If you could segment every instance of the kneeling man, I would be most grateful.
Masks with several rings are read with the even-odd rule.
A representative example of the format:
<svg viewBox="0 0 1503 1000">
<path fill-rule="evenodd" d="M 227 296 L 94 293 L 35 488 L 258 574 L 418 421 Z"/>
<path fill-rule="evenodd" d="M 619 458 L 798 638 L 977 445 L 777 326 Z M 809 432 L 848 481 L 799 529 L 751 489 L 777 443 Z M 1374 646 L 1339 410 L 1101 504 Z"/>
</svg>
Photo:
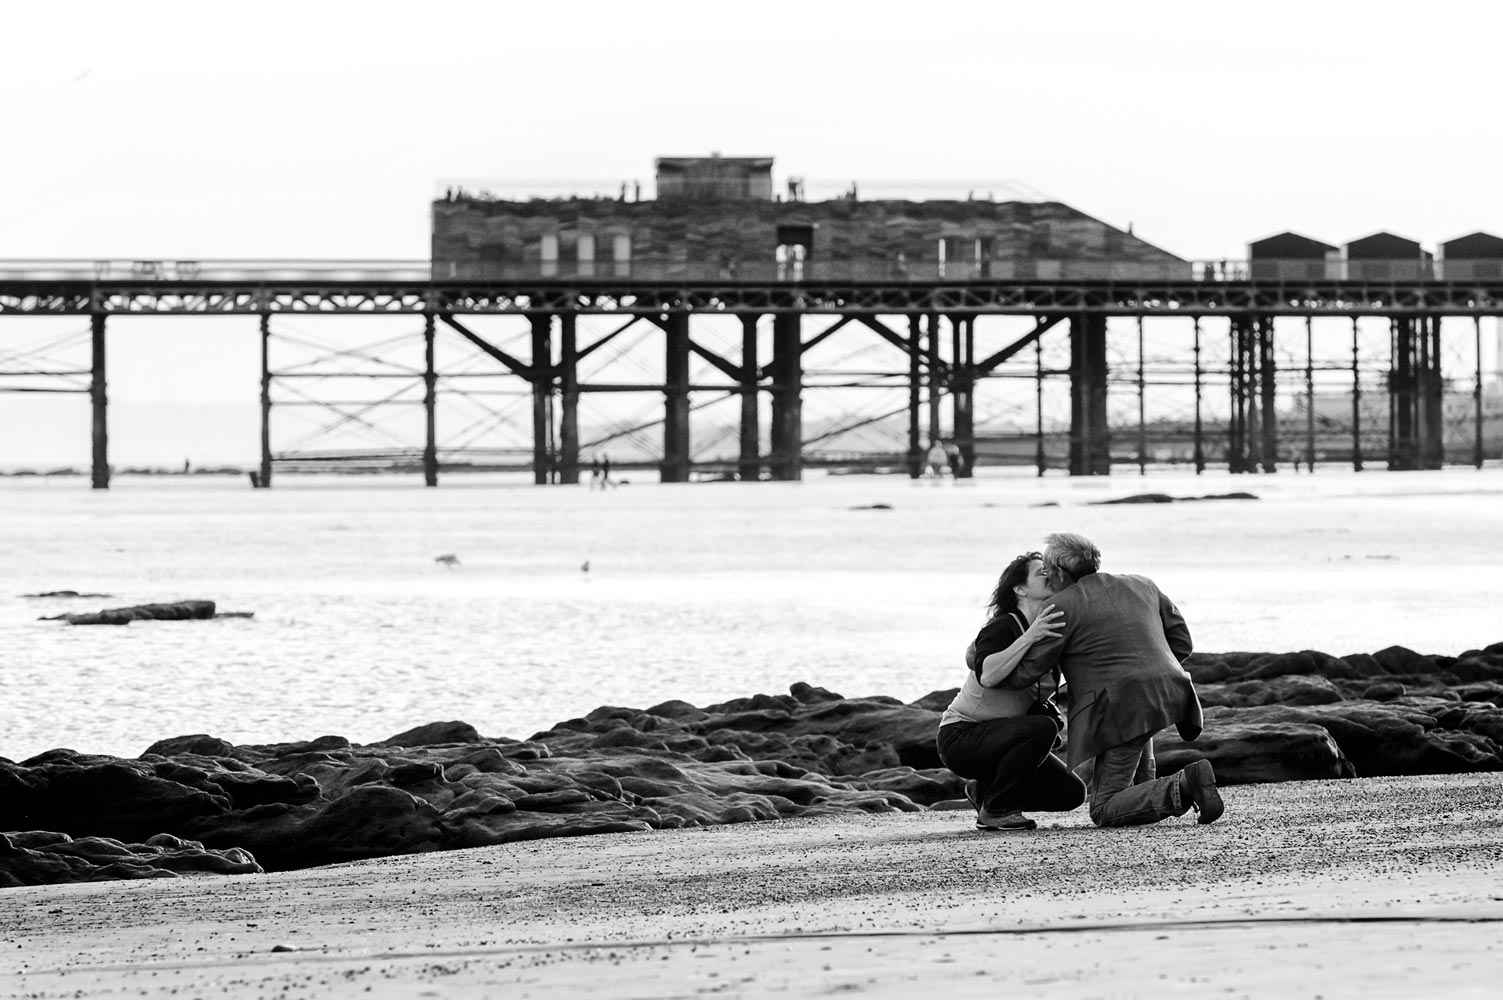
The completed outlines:
<svg viewBox="0 0 1503 1000">
<path fill-rule="evenodd" d="M 1181 664 L 1193 651 L 1189 629 L 1175 605 L 1146 577 L 1099 573 L 1100 553 L 1094 544 L 1078 534 L 1053 534 L 1042 557 L 1056 594 L 1050 600 L 1065 622 L 1059 632 L 1034 644 L 1002 686 L 1026 688 L 1058 665 L 1069 686 L 1068 763 L 1072 770 L 1094 759 L 1089 810 L 1092 821 L 1101 827 L 1147 824 L 1196 809 L 1200 824 L 1211 823 L 1224 812 L 1210 762 L 1201 758 L 1170 778 L 1157 778 L 1152 736 L 1172 723 L 1186 740 L 1195 740 L 1203 729 L 1202 711 L 1192 680 Z"/>
</svg>

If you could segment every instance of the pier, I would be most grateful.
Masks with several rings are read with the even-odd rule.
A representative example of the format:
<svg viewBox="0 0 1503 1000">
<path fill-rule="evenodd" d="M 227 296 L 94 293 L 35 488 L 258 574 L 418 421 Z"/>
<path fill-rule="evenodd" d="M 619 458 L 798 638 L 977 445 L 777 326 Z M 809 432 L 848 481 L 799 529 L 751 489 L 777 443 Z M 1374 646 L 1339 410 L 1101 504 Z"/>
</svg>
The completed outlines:
<svg viewBox="0 0 1503 1000">
<path fill-rule="evenodd" d="M 262 345 L 259 485 L 270 486 L 277 466 L 317 467 L 319 456 L 278 453 L 272 432 L 275 387 L 318 372 L 279 370 L 274 363 L 279 318 L 411 315 L 427 361 L 421 370 L 341 376 L 407 378 L 421 387 L 426 436 L 404 454 L 430 486 L 439 482 L 440 373 L 434 366 L 434 339 L 462 342 L 531 400 L 531 453 L 509 455 L 500 465 L 531 468 L 536 483 L 577 483 L 590 460 L 580 447 L 579 400 L 590 393 L 650 393 L 662 398 L 655 428 L 659 454 L 617 467 L 653 467 L 666 483 L 708 474 L 745 479 L 797 480 L 807 465 L 897 461 L 915 477 L 933 440 L 953 442 L 960 477 L 990 460 L 974 422 L 977 393 L 1006 393 L 1021 406 L 1032 396 L 1039 406 L 1032 447 L 1034 464 L 1079 475 L 1107 474 L 1114 464 L 1147 465 L 1167 448 L 1200 471 L 1214 461 L 1236 472 L 1268 472 L 1321 455 L 1359 468 L 1435 468 L 1446 462 L 1481 465 L 1497 448 L 1484 440 L 1483 318 L 1503 315 L 1503 279 L 1255 277 L 1248 262 L 1188 262 L 1181 276 L 1166 278 L 1160 265 L 1113 264 L 1047 280 L 955 278 L 911 266 L 901 278 L 853 276 L 836 264 L 805 263 L 796 275 L 657 277 L 640 266 L 629 276 L 434 279 L 429 262 L 192 262 L 0 261 L 0 391 L 88 393 L 92 415 L 92 486 L 109 486 L 107 327 L 112 317 L 245 316 L 259 327 Z M 807 401 L 854 383 L 906 387 L 906 413 L 880 417 L 906 420 L 907 447 L 886 455 L 822 455 L 800 416 Z M 3 348 L 8 335 L 30 317 L 87 317 L 90 365 L 51 370 Z M 584 361 L 630 332 L 646 330 L 634 350 L 650 352 L 661 377 L 605 382 L 580 377 Z M 1154 386 L 1173 386 L 1196 401 L 1184 419 L 1109 428 L 1107 397 L 1135 396 L 1141 416 Z M 707 397 L 737 400 L 735 454 L 695 460 L 695 409 Z M 888 366 L 857 379 L 817 363 L 816 347 L 860 341 L 883 344 Z M 1043 423 L 1042 386 L 1064 381 L 1070 394 L 1067 454 L 1052 456 Z M 1316 411 L 1316 373 L 1346 377 L 1350 408 L 1343 427 Z M 513 351 L 477 328 L 483 316 L 525 324 L 527 351 Z M 1141 344 L 1156 327 L 1175 331 L 1183 349 L 1146 367 Z M 1358 321 L 1388 326 L 1387 355 L 1362 357 Z M 698 330 L 706 323 L 739 325 L 738 349 L 705 343 Z M 1281 427 L 1277 400 L 1306 397 L 1304 427 Z M 1470 414 L 1455 413 L 1457 362 L 1469 362 Z M 610 330 L 580 339 L 582 317 L 609 317 Z M 1049 344 L 1067 363 L 1045 364 Z M 1214 396 L 1219 418 L 1205 418 Z"/>
<path fill-rule="evenodd" d="M 1483 319 L 1503 316 L 1503 239 L 1479 232 L 1428 249 L 1384 231 L 1337 246 L 1289 232 L 1248 243 L 1247 260 L 1188 260 L 1014 181 L 935 199 L 853 182 L 812 201 L 800 176 L 773 184 L 773 157 L 658 157 L 653 198 L 636 186 L 544 196 L 506 184 L 448 183 L 431 203 L 431 253 L 425 261 L 170 260 L 0 261 L 0 392 L 86 392 L 91 397 L 94 487 L 109 486 L 107 332 L 111 318 L 245 316 L 258 324 L 260 343 L 260 460 L 252 481 L 267 488 L 280 470 L 419 471 L 429 486 L 447 469 L 528 469 L 536 483 L 576 484 L 595 462 L 654 473 L 665 483 L 703 478 L 796 481 L 810 465 L 923 474 L 941 463 L 960 479 L 991 463 L 1089 475 L 1173 463 L 1261 474 L 1334 462 L 1399 470 L 1482 463 L 1503 451 L 1503 373 L 1485 372 Z M 86 316 L 87 360 L 67 363 L 53 345 L 6 350 L 8 333 L 31 317 Z M 314 447 L 401 407 L 423 414 L 371 448 Z M 290 442 L 275 435 L 274 413 L 295 407 L 324 411 L 329 422 Z M 311 330 L 366 319 L 366 342 L 326 342 Z M 394 338 L 388 318 L 411 318 Z"/>
</svg>

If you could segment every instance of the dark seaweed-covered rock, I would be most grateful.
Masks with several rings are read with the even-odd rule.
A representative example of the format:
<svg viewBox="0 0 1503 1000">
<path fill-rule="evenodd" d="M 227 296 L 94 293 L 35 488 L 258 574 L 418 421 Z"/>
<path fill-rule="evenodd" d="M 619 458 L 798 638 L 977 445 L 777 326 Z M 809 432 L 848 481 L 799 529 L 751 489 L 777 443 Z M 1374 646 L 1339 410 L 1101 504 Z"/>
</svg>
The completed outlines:
<svg viewBox="0 0 1503 1000">
<path fill-rule="evenodd" d="M 268 869 L 286 869 L 390 855 L 552 837 L 857 811 L 901 811 L 922 808 L 907 793 L 934 801 L 959 795 L 960 781 L 946 771 L 919 772 L 903 765 L 895 748 L 877 739 L 886 724 L 901 741 L 912 742 L 913 711 L 888 698 L 848 700 L 802 684 L 796 695 L 752 698 L 723 715 L 670 703 L 663 714 L 608 706 L 527 741 L 481 739 L 464 723 L 434 723 L 369 746 L 353 746 L 340 737 L 265 746 L 237 746 L 203 735 L 159 741 L 135 762 L 55 750 L 18 765 L 0 761 L 0 829 L 60 831 L 59 835 L 145 841 L 158 834 L 195 840 L 211 850 L 242 849 Z M 853 743 L 827 733 L 841 717 L 850 717 L 861 742 Z M 777 732 L 730 727 L 780 721 Z M 931 741 L 937 716 L 929 712 L 923 719 Z"/>
<path fill-rule="evenodd" d="M 1326 704 L 1344 700 L 1342 693 L 1332 682 L 1323 677 L 1290 675 L 1273 677 L 1267 680 L 1247 680 L 1221 684 L 1202 684 L 1197 689 L 1203 706 L 1245 707 L 1270 704 L 1305 705 Z"/>
<path fill-rule="evenodd" d="M 18 765 L 0 764 L 0 831 L 49 830 L 77 837 L 102 836 L 130 842 L 144 842 L 158 833 L 174 832 L 193 819 L 227 813 L 231 807 L 230 797 L 207 780 L 207 774 L 199 769 L 175 766 L 166 774 L 159 774 L 153 763 L 54 752 Z"/>
<path fill-rule="evenodd" d="M 1267 705 L 1237 711 L 1237 722 L 1303 723 L 1317 725 L 1327 730 L 1354 767 L 1358 776 L 1437 774 L 1503 770 L 1503 760 L 1498 743 L 1484 733 L 1465 728 L 1447 729 L 1433 713 L 1400 700 L 1384 703 L 1362 701 L 1303 707 Z"/>
<path fill-rule="evenodd" d="M 215 601 L 205 600 L 187 600 L 171 603 L 142 605 L 104 610 L 92 613 L 67 614 L 43 617 L 39 620 L 61 620 L 73 625 L 122 625 L 141 620 L 198 620 L 215 618 Z"/>
<path fill-rule="evenodd" d="M 213 851 L 199 843 L 163 834 L 141 843 L 123 843 L 115 839 L 96 837 L 74 838 L 52 831 L 27 831 L 0 835 L 0 888 L 59 883 L 144 878 L 168 878 L 186 874 L 249 874 L 263 871 L 247 852 L 238 848 Z"/>
<path fill-rule="evenodd" d="M 386 746 L 406 746 L 411 747 L 455 743 L 478 743 L 484 741 L 476 729 L 467 723 L 456 721 L 440 723 L 432 723 L 411 729 L 382 741 L 379 745 Z"/>
<path fill-rule="evenodd" d="M 1167 494 L 1161 493 L 1146 493 L 1095 501 L 1090 501 L 1090 505 L 1156 504 L 1169 503 L 1173 502 L 1175 498 Z"/>
<path fill-rule="evenodd" d="M 1258 500 L 1256 495 L 1241 491 L 1220 494 L 1210 494 L 1199 496 L 1176 497 L 1161 493 L 1150 493 L 1138 494 L 1098 501 L 1091 501 L 1089 505 L 1155 504 L 1178 502 L 1190 502 L 1224 500 Z"/>
<path fill-rule="evenodd" d="M 295 868 L 402 853 L 481 846 L 521 840 L 850 812 L 898 811 L 964 805 L 962 781 L 940 765 L 934 744 L 938 720 L 955 691 L 936 691 L 908 704 L 887 696 L 848 697 L 800 682 L 783 695 L 760 694 L 702 707 L 669 700 L 645 709 L 607 705 L 524 740 L 482 737 L 465 722 L 434 722 L 364 747 L 337 736 L 270 745 L 235 745 L 205 734 L 159 740 L 136 761 L 56 749 L 19 763 L 0 760 L 0 830 L 13 830 L 0 845 L 17 881 L 164 875 L 201 862 L 203 871 Z M 1316 651 L 1197 654 L 1188 664 L 1207 709 L 1201 739 L 1186 744 L 1170 729 L 1157 738 L 1160 773 L 1169 774 L 1200 756 L 1212 760 L 1221 784 L 1503 769 L 1503 643 L 1451 657 L 1419 654 L 1399 647 L 1338 657 Z"/>
<path fill-rule="evenodd" d="M 1212 762 L 1219 783 L 1224 785 L 1354 777 L 1355 770 L 1325 727 L 1304 723 L 1243 722 L 1237 714 L 1220 710 L 1207 711 L 1205 730 L 1195 742 L 1185 742 L 1172 727 L 1154 738 L 1158 770 L 1160 775 L 1172 774 L 1197 759 L 1206 758 Z"/>
<path fill-rule="evenodd" d="M 175 737 L 158 741 L 150 746 L 142 755 L 176 756 L 183 754 L 191 754 L 213 756 L 231 756 L 234 746 L 226 741 L 204 734 Z"/>
</svg>

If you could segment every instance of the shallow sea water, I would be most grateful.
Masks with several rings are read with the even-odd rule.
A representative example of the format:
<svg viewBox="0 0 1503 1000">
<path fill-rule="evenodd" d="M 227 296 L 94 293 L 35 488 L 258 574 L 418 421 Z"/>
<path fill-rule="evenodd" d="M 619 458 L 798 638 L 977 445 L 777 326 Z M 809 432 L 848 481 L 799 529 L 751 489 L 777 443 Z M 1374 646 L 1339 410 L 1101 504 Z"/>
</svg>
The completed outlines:
<svg viewBox="0 0 1503 1000">
<path fill-rule="evenodd" d="M 487 736 L 524 736 L 607 703 L 645 707 L 674 697 L 700 704 L 812 682 L 847 695 L 889 694 L 907 700 L 960 683 L 961 659 L 1001 566 L 1054 530 L 1082 531 L 1101 545 L 1105 570 L 1150 574 L 1182 606 L 1199 649 L 1373 651 L 1392 644 L 1450 655 L 1503 639 L 1503 468 L 1401 474 L 1334 470 L 1263 477 L 1167 473 L 1089 479 L 997 473 L 965 483 L 813 475 L 803 483 L 661 485 L 636 482 L 612 491 L 535 487 L 504 478 L 451 476 L 437 490 L 394 478 L 283 478 L 272 491 L 252 491 L 241 478 L 121 478 L 105 493 L 79 480 L 0 480 L 0 755 L 17 761 L 52 747 L 134 756 L 160 737 L 205 732 L 237 743 L 285 741 L 334 733 L 367 743 L 431 720 L 465 719 Z M 254 611 L 255 618 L 83 628 L 36 620 L 41 615 L 187 598 L 214 598 L 222 611 Z M 1195 497 L 1238 489 L 1259 500 L 1103 506 L 1092 502 L 1149 491 Z M 109 592 L 109 599 L 37 600 L 19 595 L 61 589 Z M 443 552 L 459 555 L 453 570 L 433 562 Z"/>
</svg>

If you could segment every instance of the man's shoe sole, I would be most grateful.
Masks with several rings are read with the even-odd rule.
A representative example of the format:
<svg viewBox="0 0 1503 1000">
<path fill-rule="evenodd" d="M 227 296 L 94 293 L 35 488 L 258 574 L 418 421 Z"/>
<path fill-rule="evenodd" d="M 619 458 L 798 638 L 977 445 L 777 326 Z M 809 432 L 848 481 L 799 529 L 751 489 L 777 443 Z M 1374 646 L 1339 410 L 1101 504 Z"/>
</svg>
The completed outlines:
<svg viewBox="0 0 1503 1000">
<path fill-rule="evenodd" d="M 1224 802 L 1215 783 L 1214 770 L 1209 760 L 1201 759 L 1185 767 L 1186 784 L 1191 786 L 1190 791 L 1192 802 L 1198 813 L 1198 824 L 1209 824 L 1221 817 L 1224 812 Z"/>
</svg>

